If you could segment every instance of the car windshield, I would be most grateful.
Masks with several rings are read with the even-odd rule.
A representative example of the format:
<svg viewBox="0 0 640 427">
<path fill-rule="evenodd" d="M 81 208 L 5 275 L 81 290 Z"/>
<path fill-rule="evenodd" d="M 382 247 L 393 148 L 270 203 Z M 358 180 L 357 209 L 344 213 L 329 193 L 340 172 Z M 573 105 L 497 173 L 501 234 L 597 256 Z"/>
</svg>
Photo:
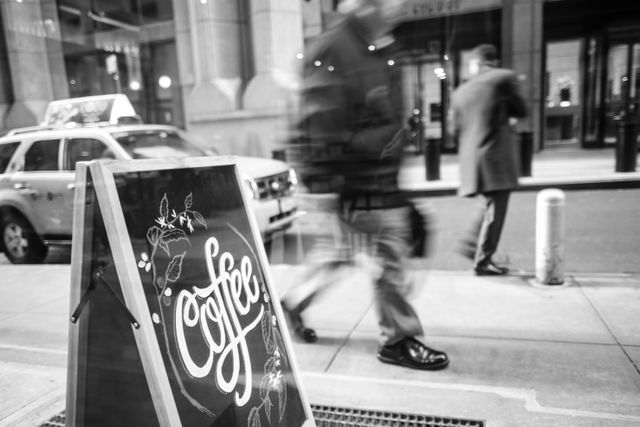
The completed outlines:
<svg viewBox="0 0 640 427">
<path fill-rule="evenodd" d="M 215 150 L 207 148 L 196 142 L 184 132 L 162 129 L 148 129 L 144 130 L 126 131 L 115 132 L 111 134 L 134 159 L 147 158 L 177 158 L 196 157 L 210 155 L 216 155 Z"/>
</svg>

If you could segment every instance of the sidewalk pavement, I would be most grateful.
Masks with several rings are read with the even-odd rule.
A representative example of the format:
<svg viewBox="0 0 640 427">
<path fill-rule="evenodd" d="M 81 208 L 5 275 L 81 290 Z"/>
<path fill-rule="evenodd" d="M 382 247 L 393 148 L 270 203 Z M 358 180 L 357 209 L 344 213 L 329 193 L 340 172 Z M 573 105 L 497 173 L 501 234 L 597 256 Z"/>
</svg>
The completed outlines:
<svg viewBox="0 0 640 427">
<path fill-rule="evenodd" d="M 411 299 L 426 329 L 425 343 L 448 353 L 452 362 L 445 371 L 417 371 L 378 362 L 376 358 L 378 331 L 369 283 L 364 275 L 353 272 L 308 310 L 308 323 L 317 328 L 320 340 L 312 345 L 294 340 L 294 352 L 311 405 L 390 411 L 485 421 L 487 426 L 640 426 L 640 275 L 568 275 L 565 286 L 542 289 L 531 285 L 525 275 L 496 278 L 477 277 L 466 272 L 420 271 L 415 272 L 415 281 L 423 286 Z M 0 265 L 0 365 L 0 387 L 4 396 L 0 403 L 0 426 L 36 426 L 65 410 L 65 399 L 69 280 L 69 265 L 18 266 Z M 280 295 L 291 284 L 298 266 L 274 265 L 270 268 L 274 286 Z"/>
</svg>

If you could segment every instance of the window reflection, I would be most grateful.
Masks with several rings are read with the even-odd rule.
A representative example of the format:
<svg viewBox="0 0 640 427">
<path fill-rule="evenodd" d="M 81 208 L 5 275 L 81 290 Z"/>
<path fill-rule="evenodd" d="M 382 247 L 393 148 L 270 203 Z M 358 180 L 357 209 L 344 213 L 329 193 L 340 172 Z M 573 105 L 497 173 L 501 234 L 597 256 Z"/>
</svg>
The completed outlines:
<svg viewBox="0 0 640 427">
<path fill-rule="evenodd" d="M 145 122 L 184 126 L 180 95 L 177 84 L 161 87 L 158 83 L 160 77 L 174 81 L 178 80 L 178 73 L 172 2 L 156 0 L 94 0 L 89 2 L 78 0 L 66 0 L 58 2 L 58 18 L 60 22 L 68 97 L 78 97 L 109 93 L 123 93 L 127 95 L 137 111 Z"/>
<path fill-rule="evenodd" d="M 547 65 L 546 78 L 546 141 L 551 144 L 558 143 L 577 143 L 579 136 L 579 106 L 581 102 L 580 96 L 581 78 L 581 54 L 583 46 L 583 39 L 567 40 L 548 42 L 546 48 Z"/>
</svg>

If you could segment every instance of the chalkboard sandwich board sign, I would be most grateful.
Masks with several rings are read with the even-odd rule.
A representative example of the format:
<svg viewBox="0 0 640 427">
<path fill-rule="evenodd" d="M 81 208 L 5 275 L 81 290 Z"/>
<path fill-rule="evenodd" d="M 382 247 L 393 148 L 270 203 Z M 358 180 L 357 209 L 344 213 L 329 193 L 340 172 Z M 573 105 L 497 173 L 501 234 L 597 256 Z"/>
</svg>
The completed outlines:
<svg viewBox="0 0 640 427">
<path fill-rule="evenodd" d="M 71 426 L 305 426 L 314 426 L 312 413 L 304 392 L 281 309 L 272 282 L 260 234 L 245 197 L 245 190 L 233 158 L 201 158 L 197 159 L 114 162 L 97 161 L 78 164 L 75 199 L 71 278 L 71 304 L 66 421 Z"/>
</svg>

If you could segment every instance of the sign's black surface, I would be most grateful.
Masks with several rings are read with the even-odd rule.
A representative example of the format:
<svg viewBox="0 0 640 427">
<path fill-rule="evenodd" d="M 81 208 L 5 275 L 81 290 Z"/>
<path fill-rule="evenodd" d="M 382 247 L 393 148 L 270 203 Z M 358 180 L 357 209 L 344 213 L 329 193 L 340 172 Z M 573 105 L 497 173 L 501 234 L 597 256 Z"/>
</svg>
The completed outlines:
<svg viewBox="0 0 640 427">
<path fill-rule="evenodd" d="M 257 248 L 245 210 L 233 166 L 124 173 L 115 175 L 119 196 L 153 322 L 183 425 L 225 425 L 299 425 L 304 416 L 303 406 L 293 380 L 280 326 L 274 312 L 272 299 L 265 285 L 265 278 L 257 254 Z"/>
</svg>

